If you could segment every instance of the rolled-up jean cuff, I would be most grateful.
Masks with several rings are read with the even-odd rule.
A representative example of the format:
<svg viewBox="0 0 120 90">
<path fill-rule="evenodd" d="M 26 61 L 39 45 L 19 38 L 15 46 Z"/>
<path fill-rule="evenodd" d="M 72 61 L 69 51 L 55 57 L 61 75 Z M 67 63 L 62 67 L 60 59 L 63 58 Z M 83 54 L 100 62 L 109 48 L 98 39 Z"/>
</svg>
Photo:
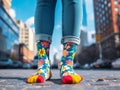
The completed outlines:
<svg viewBox="0 0 120 90">
<path fill-rule="evenodd" d="M 78 45 L 80 44 L 80 38 L 79 37 L 71 36 L 64 36 L 61 41 L 62 45 L 64 43 L 70 42 L 74 43 Z"/>
<path fill-rule="evenodd" d="M 35 38 L 36 42 L 42 40 L 43 40 L 47 41 L 51 43 L 52 41 L 52 37 L 50 35 L 44 34 L 36 34 Z"/>
</svg>

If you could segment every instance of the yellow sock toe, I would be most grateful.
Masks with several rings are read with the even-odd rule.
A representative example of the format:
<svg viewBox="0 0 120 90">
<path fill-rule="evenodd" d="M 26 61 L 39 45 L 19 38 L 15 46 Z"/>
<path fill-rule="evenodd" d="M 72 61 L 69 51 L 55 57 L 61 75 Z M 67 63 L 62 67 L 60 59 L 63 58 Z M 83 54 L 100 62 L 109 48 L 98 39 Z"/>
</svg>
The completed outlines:
<svg viewBox="0 0 120 90">
<path fill-rule="evenodd" d="M 27 83 L 36 83 L 37 81 L 38 75 L 34 75 L 29 77 L 28 76 Z"/>
<path fill-rule="evenodd" d="M 83 79 L 82 76 L 78 75 L 71 75 L 73 81 L 73 85 L 74 84 L 80 83 Z"/>
</svg>

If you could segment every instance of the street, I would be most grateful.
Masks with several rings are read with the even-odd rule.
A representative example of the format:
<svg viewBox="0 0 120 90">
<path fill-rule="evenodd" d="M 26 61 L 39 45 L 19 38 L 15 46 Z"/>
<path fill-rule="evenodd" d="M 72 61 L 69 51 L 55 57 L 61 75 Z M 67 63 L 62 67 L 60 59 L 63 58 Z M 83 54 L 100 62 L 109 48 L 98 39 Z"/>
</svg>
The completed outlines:
<svg viewBox="0 0 120 90">
<path fill-rule="evenodd" d="M 22 69 L 1 69 L 0 72 L 0 90 L 120 90 L 120 71 L 118 70 L 76 70 L 76 72 L 83 76 L 83 81 L 79 84 L 66 85 L 62 84 L 59 75 L 59 70 L 52 70 L 53 75 L 51 79 L 51 80 L 44 82 L 46 83 L 39 84 L 41 83 L 32 84 L 28 84 L 25 82 L 27 77 L 34 74 L 32 73 L 35 73 L 35 70 L 29 69 L 28 70 Z"/>
</svg>

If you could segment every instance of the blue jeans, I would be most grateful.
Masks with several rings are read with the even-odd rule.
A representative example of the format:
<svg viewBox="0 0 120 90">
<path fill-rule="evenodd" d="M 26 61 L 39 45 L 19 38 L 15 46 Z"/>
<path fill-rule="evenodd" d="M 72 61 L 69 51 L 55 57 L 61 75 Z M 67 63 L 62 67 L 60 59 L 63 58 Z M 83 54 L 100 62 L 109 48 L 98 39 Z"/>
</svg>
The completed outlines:
<svg viewBox="0 0 120 90">
<path fill-rule="evenodd" d="M 68 42 L 72 42 L 76 44 L 79 44 L 80 42 L 80 30 L 81 14 L 80 16 L 81 12 L 81 1 L 83 0 L 62 0 L 62 38 L 61 42 L 64 43 Z M 46 40 L 50 42 L 52 41 L 51 39 L 52 37 L 54 25 L 54 18 L 56 2 L 58 0 L 37 0 L 37 3 L 35 17 L 35 28 L 36 36 L 36 40 Z"/>
</svg>

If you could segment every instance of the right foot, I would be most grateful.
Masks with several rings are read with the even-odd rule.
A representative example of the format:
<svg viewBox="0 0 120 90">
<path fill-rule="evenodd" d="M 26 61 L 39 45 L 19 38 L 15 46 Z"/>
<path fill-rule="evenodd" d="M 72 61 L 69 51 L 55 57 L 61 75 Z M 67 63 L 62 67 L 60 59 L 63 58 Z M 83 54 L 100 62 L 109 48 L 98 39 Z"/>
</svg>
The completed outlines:
<svg viewBox="0 0 120 90">
<path fill-rule="evenodd" d="M 73 43 L 67 42 L 69 43 L 65 43 L 63 44 L 64 46 L 63 55 L 61 61 L 61 63 L 60 66 L 61 64 L 60 68 L 61 80 L 63 84 L 76 84 L 81 82 L 83 78 L 81 78 L 83 77 L 74 72 L 73 67 L 73 63 L 74 57 L 76 53 L 77 45 Z"/>
</svg>

